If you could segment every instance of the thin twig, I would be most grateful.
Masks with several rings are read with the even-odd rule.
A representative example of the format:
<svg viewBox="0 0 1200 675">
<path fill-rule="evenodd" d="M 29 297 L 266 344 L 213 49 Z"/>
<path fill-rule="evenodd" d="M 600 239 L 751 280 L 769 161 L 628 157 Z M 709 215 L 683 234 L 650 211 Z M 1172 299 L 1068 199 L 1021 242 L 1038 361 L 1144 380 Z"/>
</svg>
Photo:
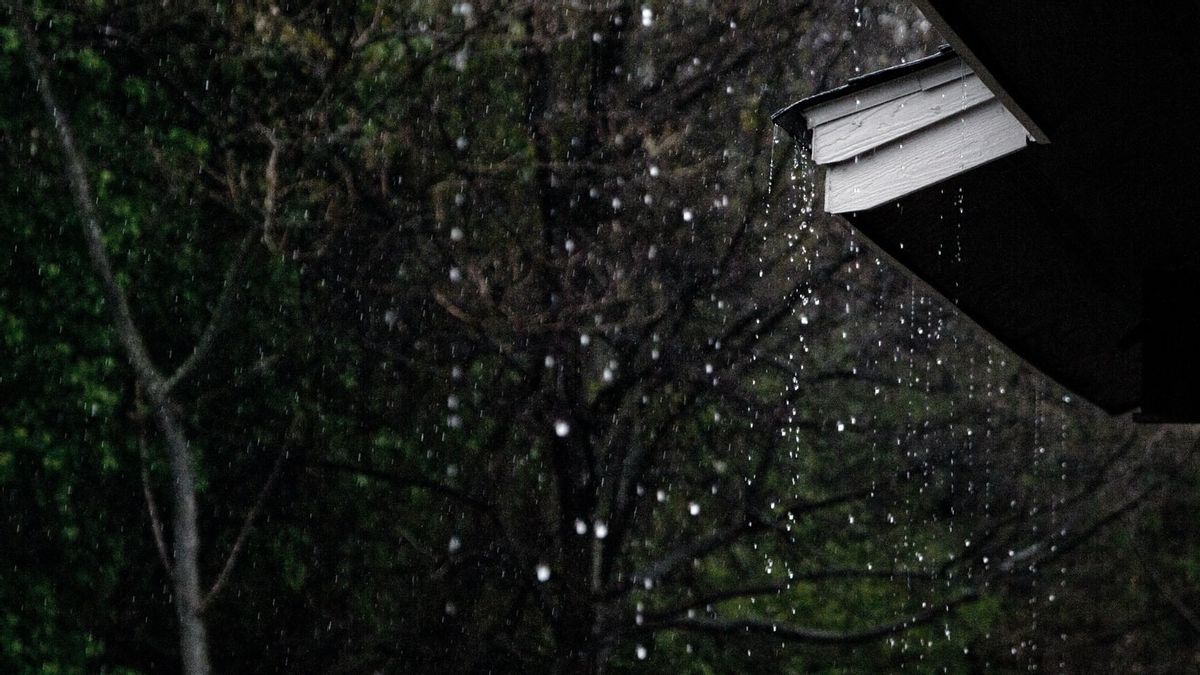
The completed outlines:
<svg viewBox="0 0 1200 675">
<path fill-rule="evenodd" d="M 1200 634 L 1200 616 L 1177 596 L 1166 584 L 1148 562 L 1143 558 L 1142 563 L 1147 576 L 1160 593 L 1177 613 L 1181 616 L 1196 633 Z"/>
<path fill-rule="evenodd" d="M 753 619 L 683 618 L 645 624 L 641 629 L 653 632 L 664 630 L 676 630 L 733 636 L 763 635 L 779 640 L 815 644 L 855 644 L 869 642 L 882 637 L 906 631 L 914 627 L 932 622 L 952 612 L 956 607 L 976 600 L 979 596 L 973 592 L 968 592 L 942 604 L 903 620 L 852 631 L 840 631 L 795 625 L 787 623 Z"/>
<path fill-rule="evenodd" d="M 221 292 L 206 327 L 197 342 L 192 352 L 167 380 L 164 385 L 167 391 L 171 391 L 182 381 L 191 375 L 210 353 L 216 343 L 216 338 L 228 322 L 231 308 L 237 294 L 236 289 L 248 265 L 257 227 L 245 234 L 224 276 Z"/>
<path fill-rule="evenodd" d="M 265 192 L 263 202 L 263 215 L 262 238 L 264 243 L 273 254 L 282 254 L 281 244 L 275 239 L 274 228 L 274 216 L 276 204 L 278 177 L 277 164 L 281 146 L 280 142 L 273 133 L 266 130 L 265 134 L 273 147 L 264 170 Z"/>
<path fill-rule="evenodd" d="M 454 499 L 483 512 L 491 512 L 491 506 L 486 502 L 476 497 L 470 495 L 457 488 L 420 476 L 406 476 L 390 472 L 366 465 L 360 465 L 327 460 L 317 462 L 311 465 L 315 468 L 354 474 L 378 480 L 395 486 L 423 488 Z"/>
<path fill-rule="evenodd" d="M 146 504 L 154 540 L 160 562 L 169 576 L 173 576 L 174 568 L 165 539 L 163 526 L 150 481 L 147 441 L 147 434 L 144 423 L 144 417 L 139 413 L 135 421 L 138 425 L 137 439 L 139 448 L 141 479 L 144 499 Z"/>
<path fill-rule="evenodd" d="M 354 49 L 360 49 L 368 44 L 378 29 L 382 19 L 384 6 L 383 4 L 378 4 L 369 24 L 352 40 L 351 45 Z"/>
<path fill-rule="evenodd" d="M 285 459 L 289 452 L 285 449 L 280 451 L 265 482 L 260 490 L 254 503 L 247 513 L 233 545 L 218 576 L 196 610 L 202 614 L 224 587 L 234 568 L 247 539 L 260 513 L 268 495 L 280 474 Z"/>
<path fill-rule="evenodd" d="M 669 608 L 646 611 L 643 616 L 648 620 L 668 620 L 692 609 L 714 605 L 722 602 L 756 596 L 776 594 L 789 589 L 801 583 L 838 579 L 856 580 L 869 579 L 888 581 L 900 580 L 908 582 L 917 581 L 937 581 L 944 576 L 935 571 L 915 569 L 885 569 L 831 568 L 795 574 L 787 579 L 775 582 L 762 582 L 718 591 L 692 598 L 683 603 Z"/>
</svg>

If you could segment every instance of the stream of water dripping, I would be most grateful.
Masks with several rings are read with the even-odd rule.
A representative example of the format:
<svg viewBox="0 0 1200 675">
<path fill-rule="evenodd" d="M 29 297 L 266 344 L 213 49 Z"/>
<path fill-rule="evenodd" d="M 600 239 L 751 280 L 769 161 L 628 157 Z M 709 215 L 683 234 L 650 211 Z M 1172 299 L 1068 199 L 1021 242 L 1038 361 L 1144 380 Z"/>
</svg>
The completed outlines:
<svg viewBox="0 0 1200 675">
<path fill-rule="evenodd" d="M 766 197 L 767 195 L 767 213 L 769 213 L 770 205 L 770 199 L 773 189 L 774 164 L 775 152 L 775 147 L 778 142 L 778 137 L 779 127 L 776 125 L 772 125 L 772 137 L 769 154 L 768 183 Z"/>
</svg>

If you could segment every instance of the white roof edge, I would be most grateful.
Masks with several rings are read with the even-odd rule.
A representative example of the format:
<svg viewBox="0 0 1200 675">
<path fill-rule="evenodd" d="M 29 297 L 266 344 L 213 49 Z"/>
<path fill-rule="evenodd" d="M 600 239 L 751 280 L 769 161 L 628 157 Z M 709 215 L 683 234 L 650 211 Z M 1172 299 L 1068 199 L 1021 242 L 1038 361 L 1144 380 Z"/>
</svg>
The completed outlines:
<svg viewBox="0 0 1200 675">
<path fill-rule="evenodd" d="M 958 56 L 935 64 L 925 69 L 849 93 L 841 97 L 815 105 L 802 112 L 809 129 L 857 112 L 890 102 L 900 97 L 937 86 L 971 74 L 971 68 Z"/>
<path fill-rule="evenodd" d="M 847 160 L 883 145 L 903 138 L 948 117 L 958 114 L 995 98 L 992 93 L 977 76 L 972 73 L 959 80 L 954 80 L 905 95 L 874 107 L 861 110 L 818 126 L 812 130 L 811 153 L 814 161 L 821 165 Z"/>
</svg>

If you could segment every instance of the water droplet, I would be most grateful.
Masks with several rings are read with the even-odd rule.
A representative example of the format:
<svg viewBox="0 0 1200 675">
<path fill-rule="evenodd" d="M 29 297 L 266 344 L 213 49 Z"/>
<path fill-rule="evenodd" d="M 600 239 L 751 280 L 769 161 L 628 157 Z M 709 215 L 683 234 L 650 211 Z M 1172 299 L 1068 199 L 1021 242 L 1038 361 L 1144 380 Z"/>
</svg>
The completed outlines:
<svg viewBox="0 0 1200 675">
<path fill-rule="evenodd" d="M 555 420 L 554 427 L 556 435 L 561 438 L 568 436 L 571 429 L 570 425 L 566 420 Z"/>
</svg>

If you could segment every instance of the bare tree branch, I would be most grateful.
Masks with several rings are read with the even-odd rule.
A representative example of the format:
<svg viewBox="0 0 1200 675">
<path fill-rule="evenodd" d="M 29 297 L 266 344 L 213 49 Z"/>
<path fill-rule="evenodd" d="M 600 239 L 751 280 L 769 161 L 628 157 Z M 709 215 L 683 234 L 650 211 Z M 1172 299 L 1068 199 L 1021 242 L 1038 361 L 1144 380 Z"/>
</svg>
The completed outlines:
<svg viewBox="0 0 1200 675">
<path fill-rule="evenodd" d="M 282 253 L 282 243 L 276 239 L 274 228 L 274 216 L 276 204 L 278 181 L 278 169 L 277 165 L 281 144 L 274 134 L 268 130 L 264 132 L 271 144 L 272 149 L 264 169 L 265 194 L 263 204 L 262 240 L 271 252 L 278 255 Z"/>
<path fill-rule="evenodd" d="M 1196 633 L 1200 635 L 1200 616 L 1190 607 L 1180 599 L 1177 595 L 1143 557 L 1142 562 L 1147 576 L 1159 592 L 1176 612 Z"/>
<path fill-rule="evenodd" d="M 461 490 L 427 478 L 419 475 L 408 476 L 395 473 L 369 466 L 326 460 L 315 462 L 312 466 L 322 469 L 359 475 L 378 480 L 399 487 L 415 487 L 425 489 L 454 499 L 480 511 L 491 511 L 491 505 L 482 500 L 468 494 Z"/>
<path fill-rule="evenodd" d="M 645 619 L 656 620 L 667 620 L 691 609 L 703 607 L 735 599 L 780 593 L 800 583 L 838 579 L 865 579 L 919 581 L 935 581 L 945 576 L 934 570 L 838 568 L 830 568 L 790 574 L 788 579 L 772 582 L 762 582 L 714 592 L 696 597 L 682 604 L 668 608 L 648 611 L 643 614 Z"/>
<path fill-rule="evenodd" d="M 216 343 L 216 339 L 229 320 L 233 303 L 237 293 L 237 287 L 247 267 L 251 257 L 250 253 L 257 233 L 257 227 L 244 235 L 232 260 L 225 273 L 221 291 L 208 323 L 194 347 L 193 351 L 166 381 L 163 385 L 167 391 L 173 390 L 191 375 L 210 353 Z"/>
<path fill-rule="evenodd" d="M 278 455 L 267 478 L 259 492 L 253 505 L 247 513 L 233 545 L 220 572 L 201 602 L 197 612 L 203 613 L 221 591 L 227 582 L 256 520 L 260 513 L 268 495 L 280 474 L 285 459 L 288 455 L 288 451 L 285 447 Z"/>
<path fill-rule="evenodd" d="M 140 461 L 140 471 L 143 494 L 150 520 L 152 532 L 159 559 L 169 577 L 174 575 L 174 569 L 165 539 L 162 523 L 150 480 L 146 432 L 143 420 L 138 420 L 139 425 L 138 436 L 138 441 Z"/>
<path fill-rule="evenodd" d="M 760 523 L 743 517 L 724 528 L 708 535 L 688 542 L 644 568 L 636 575 L 636 579 L 659 579 L 669 574 L 684 563 L 718 549 L 736 540 L 745 533 L 753 530 Z"/>
<path fill-rule="evenodd" d="M 643 624 L 642 629 L 651 632 L 666 630 L 675 630 L 731 636 L 765 636 L 783 641 L 813 644 L 855 644 L 868 642 L 932 622 L 951 613 L 957 607 L 978 599 L 978 594 L 969 592 L 908 618 L 894 622 L 851 631 L 840 631 L 802 626 L 765 620 L 687 617 Z"/>
</svg>

